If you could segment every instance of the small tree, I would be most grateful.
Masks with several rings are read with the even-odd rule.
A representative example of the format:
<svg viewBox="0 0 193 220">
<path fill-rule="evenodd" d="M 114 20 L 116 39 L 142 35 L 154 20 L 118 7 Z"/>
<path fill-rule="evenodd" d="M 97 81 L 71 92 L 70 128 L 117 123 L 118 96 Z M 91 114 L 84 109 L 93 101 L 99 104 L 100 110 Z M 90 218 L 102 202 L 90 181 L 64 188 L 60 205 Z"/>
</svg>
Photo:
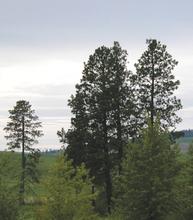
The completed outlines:
<svg viewBox="0 0 193 220">
<path fill-rule="evenodd" d="M 134 143 L 129 146 L 126 155 L 126 157 L 123 163 L 123 172 L 119 178 L 117 188 L 118 196 L 117 205 L 124 219 L 133 220 L 162 220 L 167 219 L 166 217 L 177 209 L 177 205 L 175 195 L 175 183 L 176 177 L 179 172 L 179 165 L 177 159 L 178 151 L 175 146 L 171 146 L 170 138 L 167 133 L 161 130 L 159 123 L 156 121 L 153 126 L 150 122 L 148 128 L 144 130 L 143 139 L 138 143 Z"/>
<path fill-rule="evenodd" d="M 67 159 L 65 155 L 60 155 L 56 162 L 50 171 L 49 176 L 46 182 L 47 193 L 46 194 L 46 204 L 39 210 L 38 215 L 38 219 L 48 219 L 59 220 L 63 219 L 74 220 L 91 220 L 96 218 L 91 203 L 95 196 L 91 191 L 91 181 L 89 177 L 88 178 L 88 173 L 84 166 L 84 165 L 74 168 L 71 161 Z"/>
<path fill-rule="evenodd" d="M 37 139 L 43 135 L 41 128 L 41 122 L 38 121 L 38 116 L 35 115 L 35 111 L 31 109 L 31 106 L 28 101 L 22 100 L 21 101 L 17 101 L 16 106 L 14 106 L 13 110 L 9 110 L 10 115 L 9 117 L 10 121 L 6 124 L 8 125 L 4 128 L 7 134 L 5 137 L 8 141 L 9 149 L 13 150 L 16 149 L 21 149 L 21 168 L 22 166 L 20 185 L 20 202 L 24 205 L 24 197 L 26 177 L 30 177 L 33 180 L 37 181 L 36 164 L 38 162 L 39 154 L 39 150 L 32 148 L 33 145 L 38 143 Z"/>
</svg>

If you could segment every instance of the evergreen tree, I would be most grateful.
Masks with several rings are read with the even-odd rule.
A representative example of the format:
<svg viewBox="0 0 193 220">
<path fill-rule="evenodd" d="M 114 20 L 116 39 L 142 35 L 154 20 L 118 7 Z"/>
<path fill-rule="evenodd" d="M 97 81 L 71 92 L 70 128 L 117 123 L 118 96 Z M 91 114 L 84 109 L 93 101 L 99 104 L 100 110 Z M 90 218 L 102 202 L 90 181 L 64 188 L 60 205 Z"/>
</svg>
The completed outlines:
<svg viewBox="0 0 193 220">
<path fill-rule="evenodd" d="M 39 210 L 37 219 L 60 220 L 64 219 L 73 220 L 93 220 L 97 218 L 93 210 L 91 203 L 92 199 L 94 199 L 96 195 L 93 195 L 91 191 L 91 180 L 88 175 L 88 173 L 83 164 L 74 168 L 71 161 L 67 159 L 66 155 L 60 155 L 59 157 L 50 171 L 48 179 L 46 181 L 46 187 L 47 191 L 46 196 L 46 202 L 44 206 Z"/>
<path fill-rule="evenodd" d="M 16 106 L 14 106 L 13 110 L 9 110 L 9 114 L 10 114 L 9 118 L 10 120 L 7 125 L 4 129 L 7 134 L 5 137 L 8 141 L 9 149 L 13 150 L 16 149 L 21 149 L 21 164 L 22 170 L 20 184 L 20 200 L 23 205 L 24 201 L 25 183 L 28 178 L 37 181 L 36 164 L 38 162 L 39 154 L 39 150 L 32 148 L 33 145 L 38 143 L 37 139 L 43 135 L 41 128 L 41 122 L 38 121 L 38 116 L 35 115 L 35 111 L 31 109 L 31 106 L 28 101 L 22 100 L 21 101 L 17 101 Z"/>
<path fill-rule="evenodd" d="M 178 88 L 180 81 L 176 80 L 172 72 L 173 68 L 179 63 L 173 59 L 171 55 L 166 51 L 166 46 L 161 44 L 158 40 L 151 39 L 147 41 L 148 47 L 141 57 L 135 65 L 136 69 L 136 74 L 132 78 L 132 82 L 135 87 L 135 96 L 138 97 L 137 107 L 138 115 L 138 124 L 140 127 L 148 123 L 143 119 L 145 119 L 147 112 L 151 120 L 152 125 L 153 124 L 155 116 L 159 114 L 160 116 L 162 126 L 167 127 L 174 127 L 176 123 L 178 123 L 182 120 L 176 115 L 176 111 L 182 108 L 180 100 L 173 95 L 175 90 Z"/>
<path fill-rule="evenodd" d="M 180 169 L 178 161 L 178 149 L 173 145 L 172 147 L 168 134 L 161 129 L 158 121 L 155 121 L 153 126 L 150 122 L 148 128 L 144 130 L 143 136 L 141 140 L 130 145 L 128 147 L 123 165 L 123 171 L 120 177 L 117 178 L 117 186 L 116 191 L 118 199 L 117 199 L 116 203 L 120 212 L 125 220 L 164 220 L 178 209 L 178 204 L 176 200 L 175 188 L 176 178 Z"/>
<path fill-rule="evenodd" d="M 109 48 L 104 46 L 98 48 L 92 56 L 91 54 L 88 61 L 84 66 L 83 75 L 80 83 L 76 87 L 76 95 L 71 97 L 69 104 L 74 115 L 71 121 L 73 127 L 66 133 L 67 142 L 68 146 L 66 151 L 69 157 L 73 159 L 75 165 L 79 165 L 83 161 L 89 169 L 91 176 L 95 176 L 95 182 L 105 184 L 107 205 L 108 212 L 110 212 L 112 188 L 111 172 L 112 167 L 117 166 L 120 173 L 121 170 L 121 163 L 123 152 L 123 147 L 127 140 L 129 135 L 132 135 L 133 129 L 132 123 L 134 110 L 133 101 L 134 96 L 128 82 L 131 72 L 127 70 L 127 52 L 121 48 L 118 42 L 115 42 L 113 46 Z"/>
</svg>

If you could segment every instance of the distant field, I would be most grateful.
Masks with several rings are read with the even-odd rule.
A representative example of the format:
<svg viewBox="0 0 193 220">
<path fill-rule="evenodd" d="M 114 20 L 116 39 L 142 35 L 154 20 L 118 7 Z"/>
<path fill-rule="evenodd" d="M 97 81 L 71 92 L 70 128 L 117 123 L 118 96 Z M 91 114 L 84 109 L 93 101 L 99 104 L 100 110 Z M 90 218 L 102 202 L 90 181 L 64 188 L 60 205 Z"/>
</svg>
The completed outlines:
<svg viewBox="0 0 193 220">
<path fill-rule="evenodd" d="M 193 141 L 193 137 L 182 137 L 177 140 L 177 141 L 179 144 L 183 143 L 183 144 L 187 143 L 185 144 L 189 144 Z"/>
<path fill-rule="evenodd" d="M 178 139 L 177 142 L 179 145 L 182 151 L 185 152 L 187 151 L 189 146 L 193 141 L 193 137 L 182 137 Z"/>
</svg>

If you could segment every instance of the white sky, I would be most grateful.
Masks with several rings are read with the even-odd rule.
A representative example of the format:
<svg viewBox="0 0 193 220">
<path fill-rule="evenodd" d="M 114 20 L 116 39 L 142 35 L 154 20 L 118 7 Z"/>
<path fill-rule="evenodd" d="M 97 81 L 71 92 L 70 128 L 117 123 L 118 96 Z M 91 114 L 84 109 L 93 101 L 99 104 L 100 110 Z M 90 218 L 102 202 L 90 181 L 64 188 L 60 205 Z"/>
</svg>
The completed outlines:
<svg viewBox="0 0 193 220">
<path fill-rule="evenodd" d="M 81 72 L 83 68 L 83 62 L 88 60 L 88 56 L 99 46 L 104 45 L 111 46 L 114 41 L 119 41 L 122 47 L 128 51 L 129 69 L 134 70 L 133 65 L 137 60 L 146 48 L 145 42 L 147 38 L 156 38 L 168 46 L 168 51 L 180 62 L 174 72 L 175 75 L 181 82 L 177 95 L 182 101 L 184 108 L 178 114 L 184 119 L 177 129 L 189 128 L 193 128 L 193 40 L 193 1 L 189 0 L 172 0 L 168 1 L 164 0 L 105 0 L 73 0 L 69 1 L 65 0 L 36 0 L 32 1 L 16 0 L 0 0 L 0 120 L 0 149 L 6 148 L 6 141 L 2 130 L 7 121 L 8 110 L 13 108 L 17 100 L 24 99 L 29 100 L 43 124 L 44 136 L 41 140 L 39 146 L 43 148 L 59 147 L 59 144 L 56 132 L 62 127 L 68 128 L 70 123 L 70 110 L 67 106 L 67 100 L 74 91 L 74 87 L 81 77 Z"/>
</svg>

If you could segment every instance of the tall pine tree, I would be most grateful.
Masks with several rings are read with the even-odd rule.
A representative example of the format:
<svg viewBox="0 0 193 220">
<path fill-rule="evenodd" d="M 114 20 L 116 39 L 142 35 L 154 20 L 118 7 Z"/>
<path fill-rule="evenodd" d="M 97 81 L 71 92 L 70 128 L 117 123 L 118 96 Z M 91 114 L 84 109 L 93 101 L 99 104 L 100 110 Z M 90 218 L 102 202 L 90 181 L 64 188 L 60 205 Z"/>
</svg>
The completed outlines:
<svg viewBox="0 0 193 220">
<path fill-rule="evenodd" d="M 133 102 L 134 97 L 128 83 L 131 72 L 127 70 L 127 52 L 121 48 L 118 42 L 115 42 L 113 46 L 109 48 L 104 46 L 98 48 L 92 56 L 91 54 L 88 61 L 84 66 L 83 75 L 80 83 L 76 87 L 76 94 L 70 98 L 69 104 L 74 115 L 71 121 L 72 125 L 71 129 L 66 133 L 68 147 L 67 150 L 68 156 L 74 160 L 74 164 L 78 165 L 83 161 L 90 170 L 90 174 L 95 177 L 95 182 L 97 183 L 104 184 L 106 193 L 107 207 L 109 213 L 111 209 L 111 202 L 112 188 L 111 171 L 112 167 L 116 166 L 120 173 L 121 169 L 121 163 L 123 152 L 123 147 L 126 142 L 128 137 L 133 131 L 131 126 L 133 117 L 132 116 L 134 107 Z"/>
<path fill-rule="evenodd" d="M 5 137 L 8 141 L 9 149 L 21 149 L 21 164 L 22 170 L 20 184 L 20 196 L 21 204 L 24 204 L 25 185 L 27 178 L 37 181 L 36 164 L 38 162 L 39 154 L 39 150 L 31 147 L 39 142 L 36 140 L 43 135 L 41 128 L 41 121 L 40 123 L 38 117 L 39 116 L 35 115 L 35 111 L 31 109 L 31 106 L 29 102 L 24 100 L 20 100 L 22 101 L 17 101 L 16 106 L 14 106 L 13 110 L 9 110 L 9 114 L 10 114 L 9 118 L 10 120 L 7 125 L 4 129 L 7 134 Z"/>
</svg>

